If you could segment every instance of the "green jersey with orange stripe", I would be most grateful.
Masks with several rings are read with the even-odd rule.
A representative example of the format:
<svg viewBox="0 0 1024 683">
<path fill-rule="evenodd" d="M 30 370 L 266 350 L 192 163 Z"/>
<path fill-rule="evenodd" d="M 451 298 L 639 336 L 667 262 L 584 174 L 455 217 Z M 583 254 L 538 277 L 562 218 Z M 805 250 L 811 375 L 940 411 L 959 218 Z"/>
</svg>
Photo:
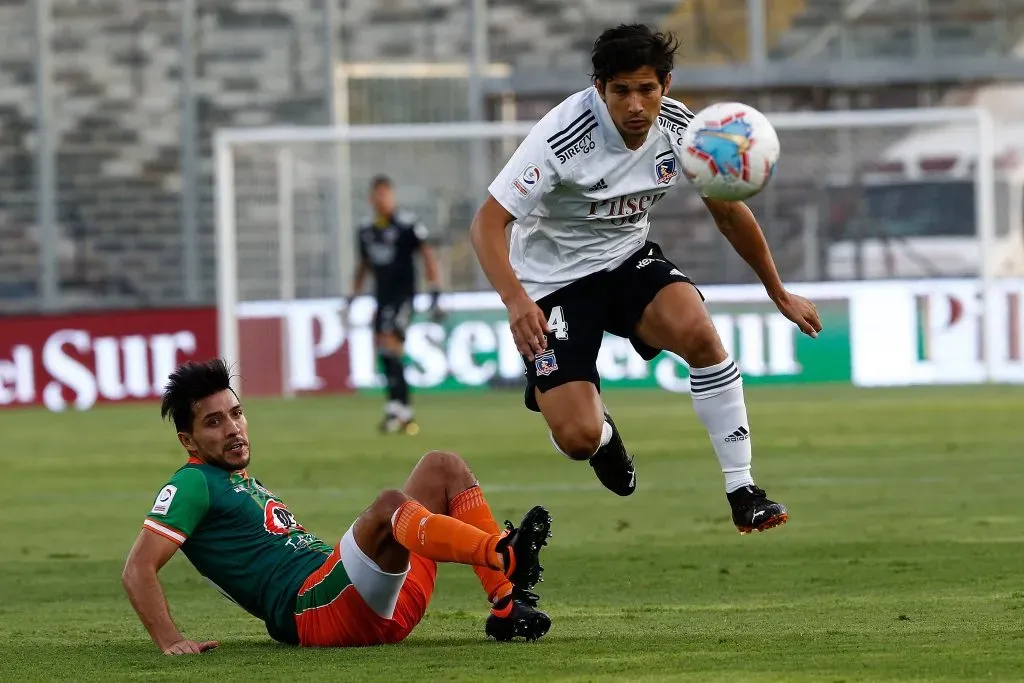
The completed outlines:
<svg viewBox="0 0 1024 683">
<path fill-rule="evenodd" d="M 333 548 L 305 530 L 279 498 L 244 471 L 230 472 L 191 458 L 158 493 L 153 507 L 144 521 L 144 527 L 177 543 L 194 567 L 224 595 L 264 622 L 271 637 L 281 642 L 298 643 L 294 611 L 297 593 L 309 575 L 323 565 Z"/>
</svg>

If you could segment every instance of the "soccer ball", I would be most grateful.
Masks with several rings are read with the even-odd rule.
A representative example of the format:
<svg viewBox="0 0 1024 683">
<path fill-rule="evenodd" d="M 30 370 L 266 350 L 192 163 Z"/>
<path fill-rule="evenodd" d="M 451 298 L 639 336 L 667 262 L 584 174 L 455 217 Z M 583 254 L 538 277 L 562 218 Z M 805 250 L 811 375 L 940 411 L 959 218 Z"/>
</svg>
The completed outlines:
<svg viewBox="0 0 1024 683">
<path fill-rule="evenodd" d="M 683 172 L 704 196 L 711 199 L 737 201 L 754 196 L 764 188 L 771 178 L 780 154 L 780 143 L 774 127 L 761 112 L 745 104 L 732 102 L 714 104 L 700 111 L 689 124 L 683 139 L 683 158 L 681 162 Z"/>
</svg>

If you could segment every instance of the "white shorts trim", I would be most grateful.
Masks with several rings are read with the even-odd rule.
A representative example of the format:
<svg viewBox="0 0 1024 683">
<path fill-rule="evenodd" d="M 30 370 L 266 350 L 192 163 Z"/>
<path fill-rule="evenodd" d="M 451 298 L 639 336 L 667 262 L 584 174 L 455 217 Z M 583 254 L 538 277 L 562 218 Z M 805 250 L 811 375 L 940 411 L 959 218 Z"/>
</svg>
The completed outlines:
<svg viewBox="0 0 1024 683">
<path fill-rule="evenodd" d="M 410 568 L 399 574 L 386 573 L 360 549 L 354 538 L 353 527 L 349 527 L 340 542 L 340 551 L 343 567 L 356 590 L 370 608 L 382 618 L 392 619 L 400 592 Z"/>
</svg>

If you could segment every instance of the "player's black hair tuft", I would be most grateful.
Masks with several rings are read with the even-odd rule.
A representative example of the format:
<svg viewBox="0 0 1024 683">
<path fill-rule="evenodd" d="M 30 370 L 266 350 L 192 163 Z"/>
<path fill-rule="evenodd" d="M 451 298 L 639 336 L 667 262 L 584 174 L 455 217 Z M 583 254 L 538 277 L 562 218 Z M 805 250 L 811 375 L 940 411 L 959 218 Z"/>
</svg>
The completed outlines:
<svg viewBox="0 0 1024 683">
<path fill-rule="evenodd" d="M 592 78 L 596 81 L 607 82 L 618 74 L 632 72 L 645 66 L 654 68 L 660 83 L 664 85 L 674 66 L 675 56 L 679 47 L 679 40 L 671 33 L 657 32 L 645 24 L 623 24 L 606 30 L 595 41 L 592 52 Z"/>
<path fill-rule="evenodd" d="M 231 374 L 225 361 L 218 357 L 202 363 L 191 361 L 179 366 L 170 376 L 163 393 L 161 407 L 161 418 L 170 418 L 178 432 L 192 433 L 194 405 L 203 399 L 226 389 L 233 391 L 230 384 Z"/>
<path fill-rule="evenodd" d="M 383 186 L 392 188 L 393 184 L 389 176 L 382 174 L 378 174 L 371 179 L 370 186 L 370 190 L 375 190 L 379 187 Z"/>
</svg>

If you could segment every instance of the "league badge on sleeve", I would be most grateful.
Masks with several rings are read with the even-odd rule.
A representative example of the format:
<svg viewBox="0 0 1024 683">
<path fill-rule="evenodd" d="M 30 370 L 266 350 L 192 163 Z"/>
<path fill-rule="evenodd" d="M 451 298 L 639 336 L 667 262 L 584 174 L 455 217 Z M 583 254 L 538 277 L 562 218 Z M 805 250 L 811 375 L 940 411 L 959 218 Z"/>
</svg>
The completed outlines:
<svg viewBox="0 0 1024 683">
<path fill-rule="evenodd" d="M 556 357 L 554 351 L 549 349 L 539 354 L 535 358 L 535 367 L 537 376 L 547 376 L 557 371 L 558 367 Z"/>
<path fill-rule="evenodd" d="M 158 495 L 150 514 L 166 515 L 176 493 L 176 486 L 169 484 L 162 489 Z"/>
<path fill-rule="evenodd" d="M 541 178 L 541 171 L 535 164 L 529 163 L 517 178 L 512 182 L 512 186 L 521 196 L 526 197 L 536 188 Z"/>
<path fill-rule="evenodd" d="M 664 156 L 656 161 L 656 172 L 658 184 L 666 184 L 678 175 L 676 157 L 670 154 L 669 156 Z"/>
</svg>

